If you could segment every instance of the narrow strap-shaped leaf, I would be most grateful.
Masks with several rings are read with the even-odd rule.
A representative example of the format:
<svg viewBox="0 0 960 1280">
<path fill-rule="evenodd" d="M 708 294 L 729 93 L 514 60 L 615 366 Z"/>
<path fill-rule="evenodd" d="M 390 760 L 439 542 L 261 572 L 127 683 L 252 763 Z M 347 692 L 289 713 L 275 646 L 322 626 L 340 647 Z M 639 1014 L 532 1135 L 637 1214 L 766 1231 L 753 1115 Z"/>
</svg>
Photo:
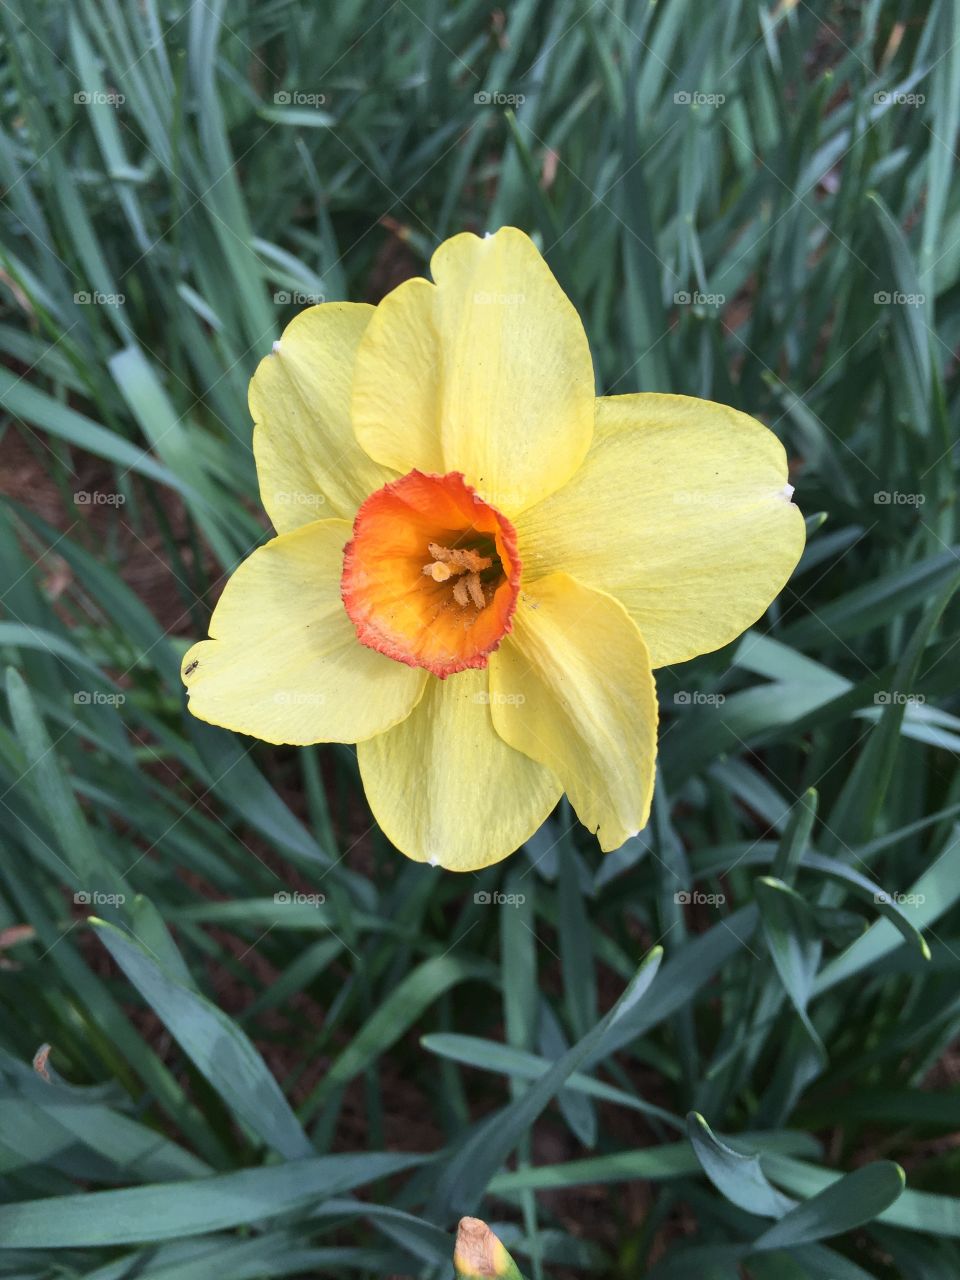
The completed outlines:
<svg viewBox="0 0 960 1280">
<path fill-rule="evenodd" d="M 0 1249 L 27 1248 L 78 1248 L 175 1239 L 262 1221 L 308 1207 L 324 1199 L 416 1165 L 422 1156 L 387 1153 L 367 1153 L 327 1156 L 224 1175 L 118 1190 L 32 1200 L 0 1206 Z"/>
<path fill-rule="evenodd" d="M 580 1040 L 522 1094 L 476 1129 L 453 1157 L 439 1180 L 433 1203 L 434 1213 L 440 1216 L 459 1206 L 472 1208 L 480 1199 L 488 1183 L 517 1143 L 576 1069 L 601 1044 L 606 1033 L 613 1029 L 637 1007 L 653 981 L 662 960 L 662 948 L 656 947 L 648 954 L 631 982 L 614 1007 Z"/>
<path fill-rule="evenodd" d="M 759 1250 L 778 1249 L 811 1243 L 846 1232 L 875 1219 L 898 1199 L 905 1187 L 905 1176 L 902 1169 L 893 1162 L 879 1161 L 846 1175 L 809 1200 L 799 1205 L 755 1241 L 753 1247 Z"/>
<path fill-rule="evenodd" d="M 113 926 L 96 921 L 97 933 L 117 963 L 239 1121 L 260 1137 L 264 1144 L 292 1161 L 313 1155 L 313 1147 L 276 1081 L 250 1040 L 237 1024 L 202 995 L 162 967 L 159 957 L 151 955 L 140 943 Z"/>
</svg>

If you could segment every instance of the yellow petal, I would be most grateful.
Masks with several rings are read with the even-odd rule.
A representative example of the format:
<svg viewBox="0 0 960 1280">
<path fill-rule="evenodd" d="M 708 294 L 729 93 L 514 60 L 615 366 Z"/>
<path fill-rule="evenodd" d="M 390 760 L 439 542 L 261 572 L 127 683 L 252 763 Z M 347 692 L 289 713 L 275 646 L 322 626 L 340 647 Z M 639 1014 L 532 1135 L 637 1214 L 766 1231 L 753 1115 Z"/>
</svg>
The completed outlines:
<svg viewBox="0 0 960 1280">
<path fill-rule="evenodd" d="M 183 658 L 182 675 L 189 692 L 189 710 L 200 719 L 274 743 L 307 744 L 320 741 L 353 742 L 381 733 L 406 717 L 420 698 L 427 675 L 361 645 L 339 597 L 343 549 L 352 529 L 346 520 L 317 521 L 266 543 L 241 564 L 229 580 L 210 620 L 210 638 L 193 646 Z"/>
<path fill-rule="evenodd" d="M 373 462 L 357 443 L 350 420 L 350 398 L 356 349 L 374 309 L 366 304 L 332 303 L 310 307 L 292 319 L 272 353 L 260 362 L 249 387 L 249 407 L 255 423 L 253 443 L 263 504 L 277 532 L 283 533 L 320 519 L 333 517 L 352 518 L 360 504 L 369 494 L 396 476 Z"/>
<path fill-rule="evenodd" d="M 422 700 L 408 718 L 392 730 L 357 746 L 364 788 L 374 815 L 391 842 L 411 859 L 458 871 L 476 870 L 505 858 L 533 834 L 560 798 L 561 786 L 548 770 L 506 744 L 494 730 L 490 715 L 487 671 L 465 670 L 442 680 L 431 676 Z"/>
<path fill-rule="evenodd" d="M 638 625 L 649 650 L 654 669 L 715 650 L 734 639 L 760 617 L 788 580 L 804 548 L 804 518 L 790 499 L 785 451 L 775 435 L 754 419 L 726 406 L 679 395 L 635 394 L 597 400 L 597 432 L 587 460 L 569 485 L 517 520 L 525 583 L 561 570 L 620 599 Z"/>
<path fill-rule="evenodd" d="M 589 349 L 581 321 L 529 237 L 509 226 L 484 239 L 465 232 L 440 245 L 430 264 L 436 285 L 418 279 L 402 286 L 382 302 L 359 348 L 352 409 L 358 439 L 373 458 L 397 470 L 461 471 L 484 499 L 511 516 L 558 489 L 573 475 L 588 451 L 593 429 L 594 379 Z"/>
<path fill-rule="evenodd" d="M 656 692 L 647 649 L 639 630 L 618 600 L 590 588 L 559 572 L 525 590 L 515 614 L 513 632 L 489 661 L 491 709 L 495 729 L 509 744 L 547 766 L 558 778 L 582 823 L 596 834 L 603 851 L 615 849 L 647 824 L 653 788 L 657 722 Z"/>
<path fill-rule="evenodd" d="M 448 469 L 444 464 L 440 432 L 441 394 L 440 339 L 435 327 L 435 287 L 425 279 L 414 278 L 402 284 L 383 299 L 376 309 L 358 349 L 353 387 L 352 418 L 357 440 L 370 457 L 404 475 L 415 467 L 423 472 L 442 474 Z"/>
</svg>

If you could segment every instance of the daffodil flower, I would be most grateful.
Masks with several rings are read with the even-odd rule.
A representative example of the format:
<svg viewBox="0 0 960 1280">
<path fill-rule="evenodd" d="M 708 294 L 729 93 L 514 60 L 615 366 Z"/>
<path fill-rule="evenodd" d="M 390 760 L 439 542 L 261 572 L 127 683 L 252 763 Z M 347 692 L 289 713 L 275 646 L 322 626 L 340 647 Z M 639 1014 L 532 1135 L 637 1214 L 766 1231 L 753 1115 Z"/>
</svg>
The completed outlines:
<svg viewBox="0 0 960 1280">
<path fill-rule="evenodd" d="M 647 823 L 653 786 L 658 714 L 653 670 L 723 647 L 761 616 L 788 578 L 804 546 L 804 521 L 791 499 L 784 449 L 770 430 L 741 412 L 704 400 L 660 393 L 596 397 L 591 355 L 581 321 L 528 236 L 509 226 L 485 238 L 462 233 L 440 245 L 431 262 L 432 282 L 418 277 L 401 284 L 377 306 L 337 303 L 313 306 L 293 319 L 251 380 L 250 399 L 261 498 L 278 534 L 244 561 L 229 580 L 210 621 L 210 635 L 187 652 L 182 669 L 194 716 L 273 743 L 355 742 L 363 784 L 374 815 L 392 842 L 410 858 L 465 872 L 495 863 L 522 845 L 565 793 L 604 851 L 615 849 Z"/>
</svg>

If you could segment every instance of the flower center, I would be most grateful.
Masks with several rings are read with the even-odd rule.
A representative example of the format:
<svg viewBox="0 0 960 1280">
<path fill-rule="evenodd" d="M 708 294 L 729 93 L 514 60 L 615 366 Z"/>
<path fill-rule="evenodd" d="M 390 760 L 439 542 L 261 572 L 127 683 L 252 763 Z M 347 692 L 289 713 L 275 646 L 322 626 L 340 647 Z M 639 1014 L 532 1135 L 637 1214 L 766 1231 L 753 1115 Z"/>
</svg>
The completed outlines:
<svg viewBox="0 0 960 1280">
<path fill-rule="evenodd" d="M 415 470 L 371 495 L 357 513 L 351 542 L 345 547 L 341 595 L 361 642 L 399 661 L 425 668 L 442 678 L 459 670 L 486 666 L 488 657 L 511 627 L 519 590 L 521 568 L 515 531 L 510 521 L 476 494 L 459 473 L 427 474 Z"/>
<path fill-rule="evenodd" d="M 494 557 L 466 547 L 444 547 L 432 541 L 427 547 L 432 560 L 423 566 L 422 572 L 438 583 L 452 581 L 452 595 L 455 602 L 463 609 L 472 605 L 478 611 L 486 608 L 492 598 L 495 589 L 491 586 L 489 598 L 480 575 L 494 567 Z M 502 577 L 502 567 L 497 556 L 495 579 Z"/>
</svg>

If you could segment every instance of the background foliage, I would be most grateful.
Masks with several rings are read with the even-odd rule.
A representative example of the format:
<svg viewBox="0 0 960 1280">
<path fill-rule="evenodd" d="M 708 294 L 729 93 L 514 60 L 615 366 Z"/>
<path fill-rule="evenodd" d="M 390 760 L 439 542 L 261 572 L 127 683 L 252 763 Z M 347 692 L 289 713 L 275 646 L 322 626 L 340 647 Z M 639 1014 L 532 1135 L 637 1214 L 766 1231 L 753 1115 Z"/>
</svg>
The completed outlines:
<svg viewBox="0 0 960 1280">
<path fill-rule="evenodd" d="M 960 200 L 953 178 L 960 98 L 960 4 L 953 0 L 854 3 L 520 0 L 503 13 L 473 0 L 360 3 L 40 0 L 0 5 L 3 482 L 1 643 L 10 673 L 0 736 L 0 1276 L 155 1280 L 334 1275 L 448 1276 L 453 1225 L 462 1211 L 490 1218 L 528 1275 L 942 1280 L 960 1273 L 957 1177 L 960 884 L 956 446 L 960 304 Z M 812 537 L 796 576 L 762 624 L 730 649 L 661 674 L 661 774 L 650 828 L 606 858 L 562 808 L 520 854 L 482 876 L 455 877 L 404 861 L 370 825 L 351 749 L 273 750 L 186 717 L 177 658 L 204 626 L 227 573 L 267 532 L 257 502 L 245 392 L 250 373 L 292 314 L 318 297 L 378 300 L 451 232 L 509 222 L 532 231 L 584 317 L 604 391 L 669 390 L 721 399 L 764 418 L 785 442 Z"/>
</svg>

